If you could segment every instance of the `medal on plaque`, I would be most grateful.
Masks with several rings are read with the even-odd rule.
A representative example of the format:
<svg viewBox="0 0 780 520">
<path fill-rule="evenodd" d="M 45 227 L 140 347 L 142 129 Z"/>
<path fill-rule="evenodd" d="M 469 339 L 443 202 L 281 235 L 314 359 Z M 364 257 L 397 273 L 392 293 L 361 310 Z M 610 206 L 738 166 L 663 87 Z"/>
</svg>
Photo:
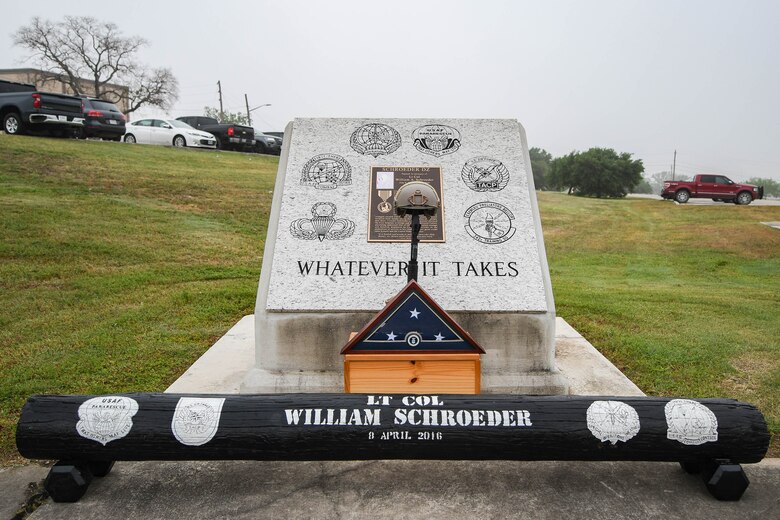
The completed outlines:
<svg viewBox="0 0 780 520">
<path fill-rule="evenodd" d="M 393 208 L 392 204 L 388 201 L 393 195 L 395 184 L 395 174 L 391 171 L 380 171 L 376 173 L 376 187 L 379 198 L 383 201 L 377 205 L 378 212 L 385 214 L 392 212 Z"/>
<path fill-rule="evenodd" d="M 384 214 L 389 213 L 393 210 L 393 205 L 387 201 L 393 196 L 393 190 L 378 190 L 378 194 L 382 201 L 377 207 L 378 211 Z"/>
</svg>

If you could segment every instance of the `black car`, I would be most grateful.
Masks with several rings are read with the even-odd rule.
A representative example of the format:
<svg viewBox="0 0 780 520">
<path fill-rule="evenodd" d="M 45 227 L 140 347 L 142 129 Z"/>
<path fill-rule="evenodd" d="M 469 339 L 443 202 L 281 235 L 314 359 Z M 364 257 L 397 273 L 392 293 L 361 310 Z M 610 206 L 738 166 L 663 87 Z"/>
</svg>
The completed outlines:
<svg viewBox="0 0 780 520">
<path fill-rule="evenodd" d="M 0 120 L 2 124 L 1 129 L 10 135 L 19 134 L 46 134 L 63 137 L 72 135 L 73 131 L 80 131 L 83 127 L 81 100 L 77 97 L 68 95 L 37 91 L 35 85 L 0 80 Z"/>
<path fill-rule="evenodd" d="M 217 119 L 205 116 L 183 116 L 176 119 L 183 122 L 196 129 L 210 133 L 216 137 L 217 144 L 217 148 L 222 150 L 255 151 L 255 141 L 254 128 L 231 123 L 220 123 Z"/>
<path fill-rule="evenodd" d="M 281 138 L 274 136 L 265 134 L 256 130 L 255 133 L 255 144 L 254 151 L 257 153 L 275 155 L 279 155 L 281 150 L 282 140 Z"/>
<path fill-rule="evenodd" d="M 86 138 L 95 137 L 115 141 L 120 141 L 125 132 L 125 117 L 117 107 L 113 103 L 96 98 L 82 97 L 82 110 L 84 114 L 84 125 L 80 137 Z"/>
</svg>

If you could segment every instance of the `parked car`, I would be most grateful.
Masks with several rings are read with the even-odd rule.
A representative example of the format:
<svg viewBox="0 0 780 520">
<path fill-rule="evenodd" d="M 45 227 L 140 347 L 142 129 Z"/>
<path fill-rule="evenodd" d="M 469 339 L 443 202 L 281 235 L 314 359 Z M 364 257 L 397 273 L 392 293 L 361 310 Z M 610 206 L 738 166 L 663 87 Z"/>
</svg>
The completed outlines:
<svg viewBox="0 0 780 520">
<path fill-rule="evenodd" d="M 8 134 L 43 133 L 59 136 L 71 135 L 74 130 L 82 128 L 84 121 L 80 98 L 74 96 L 37 91 L 34 85 L 0 80 L 0 120 L 2 124 L 2 130 Z"/>
<path fill-rule="evenodd" d="M 284 132 L 274 131 L 265 131 L 264 134 L 269 135 L 280 138 L 281 140 L 284 136 Z"/>
<path fill-rule="evenodd" d="M 213 134 L 198 130 L 183 122 L 173 119 L 142 119 L 127 124 L 124 136 L 124 142 L 130 143 L 168 145 L 178 147 L 190 147 L 215 148 L 217 140 Z"/>
<path fill-rule="evenodd" d="M 759 199 L 763 198 L 764 187 L 737 183 L 722 175 L 706 174 L 696 174 L 693 181 L 676 181 L 670 180 L 664 181 L 661 197 L 665 199 L 673 199 L 679 203 L 686 203 L 691 198 L 712 198 L 713 201 L 732 202 L 736 204 L 746 205 L 751 203 L 754 199 Z"/>
<path fill-rule="evenodd" d="M 117 107 L 113 103 L 96 98 L 82 97 L 82 110 L 85 122 L 80 136 L 85 138 L 94 137 L 115 141 L 120 141 L 126 130 L 125 121 L 125 117 Z"/>
<path fill-rule="evenodd" d="M 282 141 L 280 138 L 262 133 L 255 130 L 255 144 L 254 151 L 258 153 L 274 155 L 279 155 L 281 150 Z"/>
<path fill-rule="evenodd" d="M 217 119 L 204 116 L 184 116 L 176 119 L 186 123 L 197 129 L 213 134 L 217 140 L 217 148 L 225 150 L 254 151 L 255 143 L 255 130 L 251 127 L 228 123 L 220 123 Z"/>
</svg>

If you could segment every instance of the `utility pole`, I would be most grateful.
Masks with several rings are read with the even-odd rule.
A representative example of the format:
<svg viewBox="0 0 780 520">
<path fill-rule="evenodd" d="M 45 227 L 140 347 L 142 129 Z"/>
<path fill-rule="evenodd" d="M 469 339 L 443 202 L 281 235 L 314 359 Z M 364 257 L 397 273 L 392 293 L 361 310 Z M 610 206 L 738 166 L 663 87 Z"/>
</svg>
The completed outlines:
<svg viewBox="0 0 780 520">
<path fill-rule="evenodd" d="M 223 106 L 222 93 L 221 85 L 221 81 L 217 81 L 219 97 L 220 115 L 220 124 L 224 118 Z"/>
<path fill-rule="evenodd" d="M 672 170 L 672 180 L 675 180 L 676 168 L 676 148 L 674 151 L 674 156 Z"/>
<path fill-rule="evenodd" d="M 248 123 L 249 126 L 252 126 L 251 117 L 251 112 L 260 108 L 268 106 L 272 106 L 270 105 L 272 104 L 268 103 L 257 106 L 253 108 L 249 108 L 248 99 L 247 94 L 245 94 L 245 100 L 247 113 Z"/>
</svg>

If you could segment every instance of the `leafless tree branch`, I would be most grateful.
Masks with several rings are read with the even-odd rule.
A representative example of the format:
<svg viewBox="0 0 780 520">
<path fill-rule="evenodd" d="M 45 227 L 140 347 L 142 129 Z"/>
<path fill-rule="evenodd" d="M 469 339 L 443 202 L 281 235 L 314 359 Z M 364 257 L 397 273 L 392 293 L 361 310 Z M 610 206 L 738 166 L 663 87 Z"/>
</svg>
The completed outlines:
<svg viewBox="0 0 780 520">
<path fill-rule="evenodd" d="M 151 105 L 159 107 L 167 110 L 178 97 L 178 83 L 170 69 L 166 68 L 155 68 L 157 69 L 137 71 L 138 75 L 130 86 L 129 99 L 129 106 L 128 113 L 132 113 L 144 105 Z"/>
<path fill-rule="evenodd" d="M 76 17 L 66 16 L 62 22 L 52 22 L 35 16 L 28 25 L 20 27 L 13 35 L 14 44 L 30 51 L 30 56 L 41 69 L 63 78 L 77 94 L 85 94 L 83 80 L 89 80 L 97 98 L 111 94 L 117 97 L 124 95 L 114 87 L 116 83 L 126 84 L 130 90 L 128 100 L 131 112 L 146 104 L 166 108 L 176 99 L 178 92 L 177 82 L 169 68 L 148 69 L 134 60 L 139 49 L 148 43 L 145 39 L 135 36 L 127 37 L 122 35 L 118 27 L 112 23 L 99 21 L 91 17 Z"/>
</svg>

